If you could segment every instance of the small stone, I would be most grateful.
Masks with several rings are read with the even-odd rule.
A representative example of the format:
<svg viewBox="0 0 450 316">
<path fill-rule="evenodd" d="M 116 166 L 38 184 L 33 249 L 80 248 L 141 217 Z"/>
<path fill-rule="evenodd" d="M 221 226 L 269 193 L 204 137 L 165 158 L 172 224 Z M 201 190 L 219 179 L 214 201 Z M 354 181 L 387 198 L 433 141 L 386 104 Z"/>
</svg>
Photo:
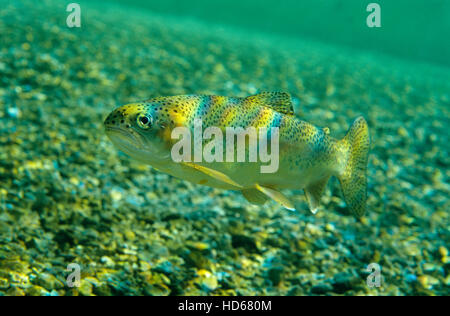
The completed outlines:
<svg viewBox="0 0 450 316">
<path fill-rule="evenodd" d="M 414 274 L 407 274 L 405 278 L 406 282 L 411 283 L 417 282 L 417 276 Z"/>
<path fill-rule="evenodd" d="M 303 240 L 298 240 L 297 243 L 298 248 L 301 250 L 306 250 L 310 248 L 311 247 L 309 243 L 307 241 Z"/>
<path fill-rule="evenodd" d="M 325 294 L 332 291 L 333 289 L 334 288 L 330 285 L 332 284 L 325 283 L 321 283 L 316 285 L 311 288 L 311 293 L 321 295 Z"/>
<path fill-rule="evenodd" d="M 21 114 L 20 110 L 18 109 L 20 108 L 15 107 L 11 107 L 7 109 L 7 113 L 9 117 L 14 118 L 19 118 Z"/>
<path fill-rule="evenodd" d="M 143 271 L 147 271 L 151 269 L 151 265 L 147 262 L 143 260 L 140 260 L 139 262 L 140 266 L 140 270 Z"/>
<path fill-rule="evenodd" d="M 144 291 L 146 295 L 155 296 L 166 296 L 170 294 L 170 289 L 164 284 L 152 284 L 148 286 L 147 286 Z"/>
<path fill-rule="evenodd" d="M 243 248 L 249 252 L 259 252 L 256 242 L 254 238 L 249 236 L 237 234 L 238 235 L 232 235 L 232 244 L 233 248 Z"/>
<path fill-rule="evenodd" d="M 102 256 L 100 260 L 101 262 L 105 264 L 106 267 L 114 267 L 115 265 L 115 263 L 110 257 L 106 256 Z"/>
<path fill-rule="evenodd" d="M 64 283 L 62 282 L 52 275 L 48 273 L 41 273 L 36 279 L 34 282 L 37 284 L 50 291 L 54 289 L 60 289 L 64 287 Z"/>
<path fill-rule="evenodd" d="M 16 272 L 11 272 L 9 273 L 10 277 L 10 282 L 14 285 L 21 288 L 27 288 L 29 285 L 29 279 L 28 275 L 22 273 Z"/>
<path fill-rule="evenodd" d="M 189 242 L 187 245 L 190 247 L 200 251 L 207 250 L 210 248 L 209 244 L 202 242 Z"/>
<path fill-rule="evenodd" d="M 21 45 L 22 49 L 28 51 L 31 47 L 31 45 L 30 44 L 25 42 L 26 43 L 24 43 Z"/>
<path fill-rule="evenodd" d="M 306 226 L 305 231 L 310 234 L 314 236 L 318 236 L 322 234 L 322 231 L 319 226 L 309 223 Z"/>
<path fill-rule="evenodd" d="M 290 289 L 287 293 L 287 296 L 303 296 L 305 295 L 304 290 L 301 286 L 295 285 L 294 287 Z"/>
<path fill-rule="evenodd" d="M 419 247 L 415 244 L 410 244 L 405 248 L 406 254 L 408 254 L 410 256 L 419 256 L 421 253 L 421 251 Z"/>
<path fill-rule="evenodd" d="M 431 263 L 424 263 L 423 266 L 424 271 L 430 272 L 433 271 L 437 269 L 437 266 L 435 264 Z"/>
<path fill-rule="evenodd" d="M 27 289 L 27 294 L 33 296 L 46 296 L 50 294 L 47 290 L 40 286 L 34 285 L 36 286 L 32 286 L 28 291 Z"/>
<path fill-rule="evenodd" d="M 399 136 L 403 137 L 407 137 L 409 135 L 407 130 L 402 126 L 400 127 L 399 127 L 397 131 Z"/>
<path fill-rule="evenodd" d="M 11 287 L 7 292 L 8 295 L 11 296 L 24 296 L 26 295 L 25 291 L 17 287 Z"/>
<path fill-rule="evenodd" d="M 5 278 L 1 278 L 0 276 L 0 289 L 4 289 L 2 290 L 9 288 L 10 285 L 8 280 Z"/>
<path fill-rule="evenodd" d="M 333 224 L 329 223 L 328 222 L 325 226 L 325 229 L 330 232 L 334 232 L 335 230 L 335 226 Z"/>
<path fill-rule="evenodd" d="M 333 290 L 337 293 L 342 294 L 353 289 L 354 289 L 355 285 L 360 281 L 357 277 L 353 275 L 348 273 L 343 272 L 341 273 L 336 274 L 333 280 Z"/>
<path fill-rule="evenodd" d="M 418 280 L 419 284 L 425 289 L 432 289 L 435 284 L 436 286 L 439 282 L 439 280 L 429 275 L 423 275 L 419 276 L 417 280 Z"/>
<path fill-rule="evenodd" d="M 126 239 L 130 240 L 134 240 L 136 236 L 134 232 L 130 230 L 128 230 L 124 232 L 124 235 Z"/>
<path fill-rule="evenodd" d="M 283 267 L 279 266 L 281 267 L 276 267 L 269 269 L 268 273 L 268 277 L 271 281 L 273 285 L 277 285 L 281 282 L 284 270 Z"/>
<path fill-rule="evenodd" d="M 101 284 L 101 283 L 97 278 L 90 276 L 83 279 L 88 282 L 89 282 L 96 287 L 100 286 Z"/>
<path fill-rule="evenodd" d="M 448 275 L 447 276 L 444 281 L 444 283 L 446 286 L 450 286 L 450 274 Z"/>
<path fill-rule="evenodd" d="M 209 271 L 202 269 L 203 270 L 198 270 L 197 274 L 199 275 L 196 282 L 198 284 L 206 290 L 211 291 L 215 290 L 218 286 L 218 282 L 217 278 L 214 274 Z"/>
<path fill-rule="evenodd" d="M 154 271 L 166 274 L 166 275 L 169 274 L 173 273 L 173 264 L 169 261 L 163 261 L 153 268 Z"/>
<path fill-rule="evenodd" d="M 441 256 L 442 257 L 447 257 L 449 253 L 447 248 L 443 246 L 440 246 L 439 249 L 439 253 Z"/>
<path fill-rule="evenodd" d="M 114 189 L 111 190 L 110 195 L 112 199 L 112 200 L 116 201 L 116 202 L 121 200 L 123 196 L 122 191 L 122 190 L 114 188 Z"/>
<path fill-rule="evenodd" d="M 81 283 L 80 288 L 79 286 L 78 291 L 84 296 L 91 296 L 93 295 L 92 290 L 93 290 L 93 286 L 92 283 L 86 280 L 82 280 Z"/>
</svg>

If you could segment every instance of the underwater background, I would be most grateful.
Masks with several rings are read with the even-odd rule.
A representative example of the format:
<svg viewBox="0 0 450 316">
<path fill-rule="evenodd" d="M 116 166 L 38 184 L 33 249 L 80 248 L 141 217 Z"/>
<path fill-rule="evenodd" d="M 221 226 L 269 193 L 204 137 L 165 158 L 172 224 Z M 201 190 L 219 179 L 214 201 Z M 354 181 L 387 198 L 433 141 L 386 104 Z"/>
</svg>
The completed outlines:
<svg viewBox="0 0 450 316">
<path fill-rule="evenodd" d="M 67 1 L 0 0 L 0 295 L 422 295 L 450 295 L 449 145 L 450 105 L 450 1 L 378 1 L 381 7 L 381 28 L 368 28 L 366 22 L 368 1 L 221 0 L 163 1 L 81 1 L 81 28 L 67 27 Z M 328 126 L 333 137 L 342 138 L 355 117 L 363 114 L 369 125 L 372 144 L 369 158 L 367 215 L 358 221 L 349 214 L 335 178 L 329 183 L 322 201 L 322 211 L 312 216 L 301 191 L 285 191 L 299 209 L 293 213 L 272 202 L 262 206 L 250 205 L 239 193 L 194 185 L 159 172 L 120 153 L 104 135 L 103 120 L 116 106 L 157 96 L 184 94 L 212 94 L 241 97 L 264 91 L 287 91 L 293 95 L 299 117 L 318 126 Z M 380 287 L 368 287 L 368 264 L 379 263 L 382 279 Z M 81 266 L 81 286 L 72 288 L 66 283 L 71 262 Z"/>
</svg>

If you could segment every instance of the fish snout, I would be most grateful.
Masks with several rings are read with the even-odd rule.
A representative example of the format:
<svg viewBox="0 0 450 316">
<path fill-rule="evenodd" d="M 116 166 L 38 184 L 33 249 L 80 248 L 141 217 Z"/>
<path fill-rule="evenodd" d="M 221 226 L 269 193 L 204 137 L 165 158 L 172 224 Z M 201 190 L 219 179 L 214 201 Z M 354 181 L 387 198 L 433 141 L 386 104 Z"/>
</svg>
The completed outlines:
<svg viewBox="0 0 450 316">
<path fill-rule="evenodd" d="M 104 126 L 106 129 L 111 128 L 125 128 L 130 127 L 129 123 L 128 123 L 123 111 L 120 107 L 110 113 L 106 118 L 104 122 Z"/>
</svg>

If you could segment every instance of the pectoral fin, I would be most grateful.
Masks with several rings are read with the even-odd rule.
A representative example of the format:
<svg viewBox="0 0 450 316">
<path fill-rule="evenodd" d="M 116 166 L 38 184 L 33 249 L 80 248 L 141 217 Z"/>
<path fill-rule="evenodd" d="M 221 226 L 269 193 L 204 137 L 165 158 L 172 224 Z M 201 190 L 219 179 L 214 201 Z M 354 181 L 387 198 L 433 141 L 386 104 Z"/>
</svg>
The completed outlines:
<svg viewBox="0 0 450 316">
<path fill-rule="evenodd" d="M 281 192 L 271 188 L 261 186 L 257 184 L 255 186 L 256 189 L 280 204 L 284 207 L 290 210 L 295 211 L 295 208 L 293 203 L 284 195 Z"/>
<path fill-rule="evenodd" d="M 182 164 L 186 166 L 197 170 L 219 181 L 229 184 L 238 188 L 242 188 L 242 186 L 235 182 L 230 178 L 226 175 L 218 171 L 196 164 L 188 162 L 183 162 L 180 164 Z"/>
<path fill-rule="evenodd" d="M 318 212 L 320 205 L 320 200 L 325 188 L 327 183 L 330 177 L 326 177 L 321 180 L 318 181 L 313 184 L 310 185 L 306 188 L 304 190 L 307 201 L 309 205 L 310 210 L 314 215 Z"/>
<path fill-rule="evenodd" d="M 266 203 L 269 199 L 265 194 L 261 192 L 256 189 L 246 189 L 241 191 L 244 197 L 248 201 L 253 204 L 260 205 L 262 205 Z"/>
</svg>

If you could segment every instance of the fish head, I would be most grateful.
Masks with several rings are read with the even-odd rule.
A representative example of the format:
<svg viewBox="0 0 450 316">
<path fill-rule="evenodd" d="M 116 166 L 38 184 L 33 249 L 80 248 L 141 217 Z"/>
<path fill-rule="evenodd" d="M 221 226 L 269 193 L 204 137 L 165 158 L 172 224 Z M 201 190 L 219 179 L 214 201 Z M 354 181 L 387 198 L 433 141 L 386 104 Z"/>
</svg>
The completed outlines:
<svg viewBox="0 0 450 316">
<path fill-rule="evenodd" d="M 170 150 L 164 140 L 160 135 L 165 133 L 167 126 L 167 120 L 157 112 L 158 108 L 153 104 L 146 102 L 141 103 L 133 103 L 121 106 L 110 113 L 104 121 L 105 132 L 108 137 L 117 148 L 135 159 L 145 162 L 151 162 L 165 160 L 170 154 Z"/>
</svg>

